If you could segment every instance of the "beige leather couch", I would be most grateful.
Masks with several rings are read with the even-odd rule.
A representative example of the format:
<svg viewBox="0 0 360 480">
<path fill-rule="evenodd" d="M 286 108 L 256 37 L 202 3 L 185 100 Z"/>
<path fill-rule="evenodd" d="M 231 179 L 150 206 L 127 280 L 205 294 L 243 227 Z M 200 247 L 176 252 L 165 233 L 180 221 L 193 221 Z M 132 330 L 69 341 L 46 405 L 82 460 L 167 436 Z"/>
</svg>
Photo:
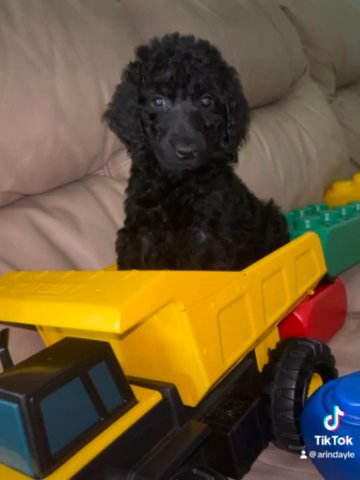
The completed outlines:
<svg viewBox="0 0 360 480">
<path fill-rule="evenodd" d="M 114 262 L 114 236 L 123 220 L 123 200 L 129 164 L 124 147 L 107 129 L 100 118 L 124 66 L 131 59 L 134 47 L 154 36 L 173 31 L 192 33 L 210 40 L 219 47 L 228 61 L 238 69 L 252 110 L 252 123 L 249 141 L 239 155 L 238 174 L 262 198 L 273 197 L 285 210 L 321 200 L 325 189 L 335 180 L 348 177 L 360 166 L 360 10 L 342 0 L 0 0 L 0 272 L 25 269 L 98 269 Z M 359 342 L 360 338 L 360 300 L 356 295 L 359 270 L 354 269 L 346 274 L 350 296 L 350 314 L 345 326 L 332 342 L 341 373 L 360 368 Z M 309 462 L 270 447 L 260 457 L 247 478 L 287 479 L 320 478 Z M 16 362 L 42 346 L 35 332 L 15 330 L 11 342 L 11 350 Z"/>
</svg>

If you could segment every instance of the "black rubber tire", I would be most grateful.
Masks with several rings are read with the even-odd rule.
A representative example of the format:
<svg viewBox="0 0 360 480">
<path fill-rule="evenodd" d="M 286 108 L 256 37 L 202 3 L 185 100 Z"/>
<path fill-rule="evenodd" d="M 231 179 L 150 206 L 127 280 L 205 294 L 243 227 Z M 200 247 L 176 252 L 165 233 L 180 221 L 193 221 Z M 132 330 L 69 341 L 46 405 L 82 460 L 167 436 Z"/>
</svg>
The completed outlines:
<svg viewBox="0 0 360 480">
<path fill-rule="evenodd" d="M 220 474 L 209 468 L 203 467 L 189 466 L 185 466 L 180 469 L 174 476 L 172 476 L 170 480 L 226 480 L 226 478 Z"/>
<path fill-rule="evenodd" d="M 309 338 L 293 337 L 279 342 L 276 347 L 269 355 L 269 363 L 264 367 L 262 375 L 263 385 L 262 383 L 263 396 L 266 404 L 271 425 L 272 440 L 275 445 L 283 449 L 297 452 L 303 448 L 303 442 L 300 430 L 300 420 L 305 401 L 307 397 L 310 380 L 314 373 L 320 374 L 323 384 L 337 377 L 337 371 L 335 367 L 335 360 L 329 347 L 320 341 Z"/>
</svg>

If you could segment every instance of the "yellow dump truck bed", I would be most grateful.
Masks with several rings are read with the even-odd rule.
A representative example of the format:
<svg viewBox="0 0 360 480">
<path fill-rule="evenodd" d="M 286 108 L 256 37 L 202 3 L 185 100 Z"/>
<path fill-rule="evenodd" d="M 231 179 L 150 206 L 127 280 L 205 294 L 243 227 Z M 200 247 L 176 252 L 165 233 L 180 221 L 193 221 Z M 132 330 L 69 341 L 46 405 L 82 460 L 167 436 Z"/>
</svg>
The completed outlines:
<svg viewBox="0 0 360 480">
<path fill-rule="evenodd" d="M 9 273 L 0 277 L 0 318 L 4 321 L 36 325 L 48 345 L 66 336 L 75 336 L 109 341 L 126 374 L 170 382 L 176 385 L 185 404 L 195 406 L 221 377 L 267 336 L 288 312 L 314 288 L 326 271 L 325 263 L 320 242 L 316 234 L 310 233 L 302 236 L 251 266 L 239 272 L 133 271 L 120 272 L 109 270 L 94 272 L 29 272 Z"/>
</svg>

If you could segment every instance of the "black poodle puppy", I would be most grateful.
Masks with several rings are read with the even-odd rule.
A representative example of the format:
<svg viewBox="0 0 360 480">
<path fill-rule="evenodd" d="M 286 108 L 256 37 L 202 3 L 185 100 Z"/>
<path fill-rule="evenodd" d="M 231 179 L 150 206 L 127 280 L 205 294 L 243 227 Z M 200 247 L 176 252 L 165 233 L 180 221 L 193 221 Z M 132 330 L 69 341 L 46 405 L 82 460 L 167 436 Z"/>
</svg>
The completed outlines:
<svg viewBox="0 0 360 480">
<path fill-rule="evenodd" d="M 132 160 L 132 164 L 125 205 L 126 221 L 118 233 L 116 244 L 118 267 L 124 269 L 236 270 L 240 270 L 286 243 L 289 239 L 286 220 L 272 201 L 265 203 L 252 194 L 234 172 L 233 167 L 237 160 L 238 148 L 246 138 L 249 120 L 249 109 L 235 70 L 224 61 L 218 50 L 207 41 L 174 33 L 151 41 L 149 45 L 141 46 L 136 50 L 136 59 L 127 66 L 105 114 L 110 127 L 126 145 Z"/>
</svg>

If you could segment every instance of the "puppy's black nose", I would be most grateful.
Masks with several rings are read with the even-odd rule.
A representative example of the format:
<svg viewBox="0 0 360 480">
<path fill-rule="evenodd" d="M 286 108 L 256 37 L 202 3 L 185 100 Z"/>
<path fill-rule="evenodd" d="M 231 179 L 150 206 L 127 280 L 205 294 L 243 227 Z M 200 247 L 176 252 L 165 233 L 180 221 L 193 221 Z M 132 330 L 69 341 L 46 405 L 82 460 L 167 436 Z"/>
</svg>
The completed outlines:
<svg viewBox="0 0 360 480">
<path fill-rule="evenodd" d="M 193 145 L 189 144 L 182 143 L 178 143 L 175 148 L 177 157 L 181 159 L 188 159 L 193 157 L 196 153 L 196 151 Z"/>
</svg>

